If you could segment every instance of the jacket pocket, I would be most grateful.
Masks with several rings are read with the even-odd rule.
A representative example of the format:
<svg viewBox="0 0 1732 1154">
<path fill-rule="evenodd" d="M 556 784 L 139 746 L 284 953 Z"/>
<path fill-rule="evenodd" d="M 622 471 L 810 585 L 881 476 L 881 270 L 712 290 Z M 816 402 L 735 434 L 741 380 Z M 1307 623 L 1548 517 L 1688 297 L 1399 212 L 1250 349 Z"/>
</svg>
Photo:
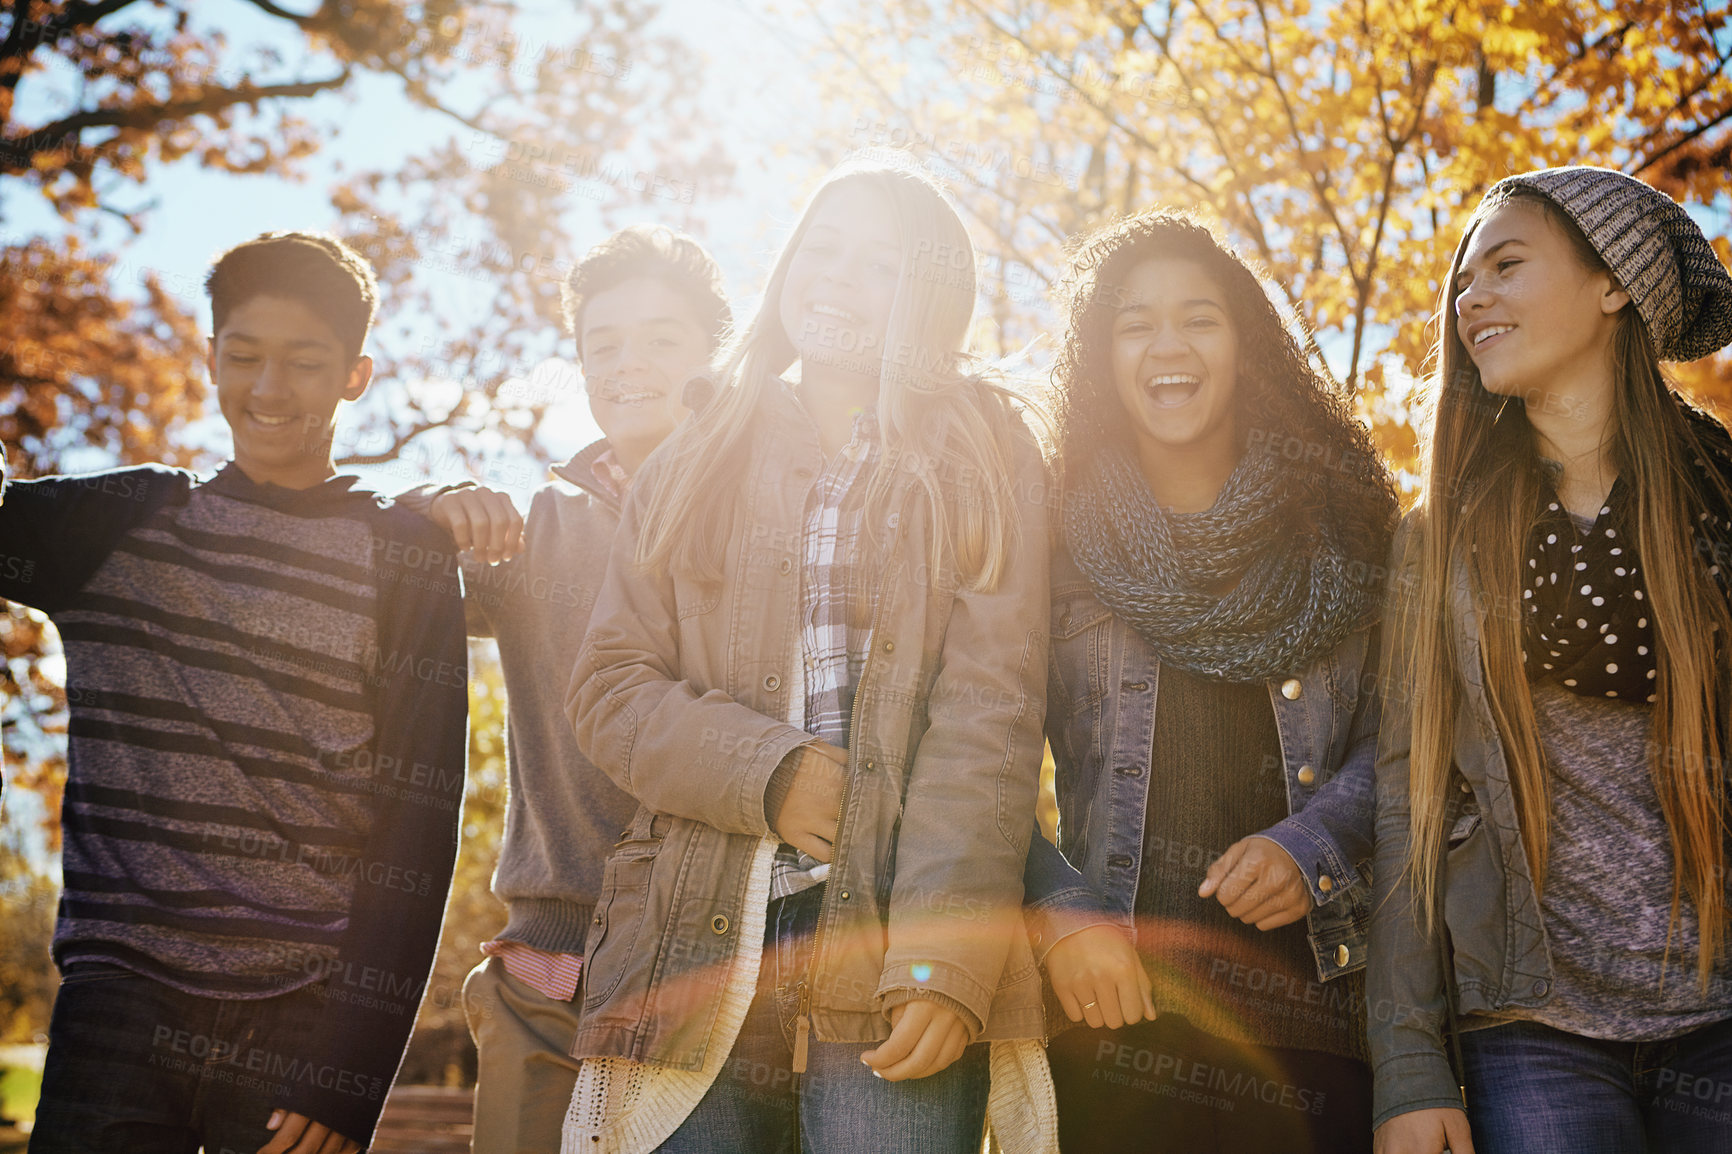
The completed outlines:
<svg viewBox="0 0 1732 1154">
<path fill-rule="evenodd" d="M 587 1012 L 596 1009 L 614 993 L 632 961 L 648 910 L 651 875 L 663 843 L 660 837 L 630 839 L 618 843 L 605 864 L 596 911 L 585 946 L 584 981 L 584 1007 Z"/>
<path fill-rule="evenodd" d="M 688 619 L 713 612 L 720 603 L 723 586 L 719 581 L 682 578 L 675 581 L 675 598 L 677 617 L 683 628 Z"/>
<path fill-rule="evenodd" d="M 1088 592 L 1079 591 L 1054 596 L 1051 609 L 1051 688 L 1059 698 L 1059 704 L 1072 710 L 1081 710 L 1102 700 L 1108 688 L 1111 612 Z"/>
<path fill-rule="evenodd" d="M 1455 822 L 1448 837 L 1448 849 L 1453 850 L 1463 845 L 1478 827 L 1481 821 L 1481 814 L 1476 812 L 1462 814 Z"/>
</svg>

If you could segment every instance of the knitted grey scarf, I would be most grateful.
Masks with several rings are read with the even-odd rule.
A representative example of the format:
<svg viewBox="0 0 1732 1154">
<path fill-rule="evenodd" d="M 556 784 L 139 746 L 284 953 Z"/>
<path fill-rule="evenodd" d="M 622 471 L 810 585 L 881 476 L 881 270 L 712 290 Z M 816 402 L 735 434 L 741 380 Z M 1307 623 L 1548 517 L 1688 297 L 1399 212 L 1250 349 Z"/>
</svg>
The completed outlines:
<svg viewBox="0 0 1732 1154">
<path fill-rule="evenodd" d="M 1199 513 L 1174 513 L 1160 508 L 1133 460 L 1119 446 L 1104 447 L 1078 471 L 1064 507 L 1065 536 L 1073 558 L 1103 603 L 1127 621 L 1168 663 L 1227 682 L 1250 682 L 1293 675 L 1375 617 L 1379 607 L 1375 577 L 1380 558 L 1354 560 L 1343 553 L 1322 493 L 1292 492 L 1291 473 L 1273 453 L 1248 452 L 1223 487 L 1213 507 Z M 1236 581 L 1224 594 L 1208 592 Z"/>
</svg>

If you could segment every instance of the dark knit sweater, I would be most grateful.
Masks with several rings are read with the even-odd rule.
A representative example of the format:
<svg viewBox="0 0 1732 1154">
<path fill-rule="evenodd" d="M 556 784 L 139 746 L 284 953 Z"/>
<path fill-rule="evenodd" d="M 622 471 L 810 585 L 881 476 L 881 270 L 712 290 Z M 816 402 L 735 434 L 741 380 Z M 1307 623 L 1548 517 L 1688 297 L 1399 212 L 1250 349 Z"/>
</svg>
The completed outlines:
<svg viewBox="0 0 1732 1154">
<path fill-rule="evenodd" d="M 465 750 L 465 655 L 451 544 L 426 522 L 337 477 L 305 491 L 256 484 L 232 464 L 204 484 L 181 471 L 151 468 L 13 483 L 0 510 L 0 543 L 20 564 L 0 569 L 0 594 L 48 612 L 65 645 L 70 712 L 69 775 L 62 816 L 65 884 L 54 941 L 56 963 L 106 960 L 195 995 L 260 999 L 321 981 L 325 1007 L 307 1050 L 267 1073 L 291 1087 L 285 1105 L 366 1144 L 400 1059 L 433 956 L 455 853 Z"/>
<path fill-rule="evenodd" d="M 1280 741 L 1266 683 L 1225 684 L 1164 663 L 1160 669 L 1144 840 L 1135 904 L 1139 947 L 1152 978 L 1157 1011 L 1182 1015 L 1207 1033 L 1233 1041 L 1320 1051 L 1364 1059 L 1362 981 L 1357 974 L 1326 984 L 1318 982 L 1303 920 L 1266 932 L 1230 917 L 1216 897 L 1198 898 L 1197 891 L 1210 864 L 1238 839 L 1280 823 L 1288 814 Z"/>
<path fill-rule="evenodd" d="M 509 921 L 497 936 L 555 953 L 581 955 L 599 894 L 606 859 L 637 811 L 638 803 L 583 756 L 564 710 L 574 664 L 585 634 L 620 512 L 618 499 L 596 480 L 593 465 L 609 445 L 602 439 L 551 471 L 554 479 L 535 493 L 526 521 L 523 551 L 494 567 L 464 556 L 465 605 L 470 635 L 496 637 L 508 704 L 506 719 L 508 790 L 503 840 L 491 890 L 509 910 Z M 443 489 L 427 485 L 398 496 L 405 506 L 424 511 Z"/>
</svg>

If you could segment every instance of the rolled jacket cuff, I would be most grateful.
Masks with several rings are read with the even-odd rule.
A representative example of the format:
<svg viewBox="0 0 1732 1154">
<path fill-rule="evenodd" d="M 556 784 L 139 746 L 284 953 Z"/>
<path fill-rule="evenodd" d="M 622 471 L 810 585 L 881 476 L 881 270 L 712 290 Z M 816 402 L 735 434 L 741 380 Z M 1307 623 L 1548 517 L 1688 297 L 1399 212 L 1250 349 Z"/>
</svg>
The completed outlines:
<svg viewBox="0 0 1732 1154">
<path fill-rule="evenodd" d="M 728 832 L 748 832 L 760 837 L 778 837 L 767 812 L 774 781 L 791 754 L 814 740 L 810 734 L 793 726 L 785 726 L 781 732 L 766 739 L 748 767 L 732 798 L 737 807 L 736 816 L 741 826 Z M 791 784 L 793 775 L 789 770 L 782 779 Z M 788 791 L 784 790 L 781 797 L 784 801 Z"/>
<path fill-rule="evenodd" d="M 977 1023 L 984 1023 L 989 1012 L 994 993 L 992 988 L 982 984 L 965 968 L 955 963 L 942 961 L 923 961 L 903 964 L 888 958 L 874 997 L 887 1001 L 895 991 L 911 991 L 923 995 L 936 994 L 954 1003 Z"/>
<path fill-rule="evenodd" d="M 959 1001 L 937 991 L 913 987 L 901 987 L 884 991 L 882 995 L 883 1012 L 888 1020 L 891 1009 L 917 999 L 932 1001 L 956 1013 L 966 1029 L 970 1044 L 979 1037 L 985 1027 L 977 1016 Z"/>
<path fill-rule="evenodd" d="M 1464 1109 L 1462 1090 L 1443 1052 L 1423 1051 L 1394 1056 L 1377 1062 L 1374 1072 L 1373 1129 L 1394 1117 L 1421 1109 L 1444 1107 Z"/>
<path fill-rule="evenodd" d="M 1300 870 L 1317 908 L 1327 905 L 1360 881 L 1359 874 L 1344 864 L 1331 844 L 1293 816 L 1255 835 L 1275 842 L 1290 856 Z"/>
<path fill-rule="evenodd" d="M 765 818 L 772 831 L 776 829 L 780 811 L 791 792 L 800 758 L 806 746 L 800 745 L 786 753 L 772 773 L 766 786 L 763 805 Z"/>
<path fill-rule="evenodd" d="M 1134 927 L 1100 907 L 1093 893 L 1085 889 L 1073 889 L 1056 894 L 1034 905 L 1024 906 L 1024 913 L 1031 949 L 1038 965 L 1045 967 L 1047 954 L 1058 942 L 1083 930 L 1097 926 L 1109 926 L 1127 934 L 1134 943 Z"/>
</svg>

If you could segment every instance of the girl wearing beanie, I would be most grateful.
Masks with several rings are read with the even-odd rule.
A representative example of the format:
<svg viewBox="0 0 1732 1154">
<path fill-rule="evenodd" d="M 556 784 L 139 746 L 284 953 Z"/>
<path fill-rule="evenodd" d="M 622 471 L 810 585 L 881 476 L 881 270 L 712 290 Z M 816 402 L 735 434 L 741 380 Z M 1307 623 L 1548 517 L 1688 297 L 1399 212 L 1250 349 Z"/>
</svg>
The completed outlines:
<svg viewBox="0 0 1732 1154">
<path fill-rule="evenodd" d="M 1301 1154 L 1369 1150 L 1371 1134 L 1361 978 L 1369 904 L 1376 629 L 1387 549 L 1398 511 L 1392 482 L 1345 403 L 1312 370 L 1255 274 L 1195 222 L 1153 211 L 1122 221 L 1085 243 L 1072 261 L 1069 334 L 1054 377 L 1066 491 L 1052 586 L 1052 677 L 1047 720 L 1061 810 L 1059 847 L 1035 837 L 1024 887 L 1036 953 L 1070 1022 L 1049 1045 L 1063 1150 L 1129 1150 Z"/>
<path fill-rule="evenodd" d="M 1377 795 L 1376 889 L 1368 980 L 1378 1154 L 1727 1151 L 1732 1127 L 1732 964 L 1727 945 L 1727 890 L 1728 559 L 1732 439 L 1669 387 L 1659 362 L 1700 358 L 1732 341 L 1732 282 L 1695 224 L 1670 197 L 1613 170 L 1562 167 L 1509 178 L 1493 187 L 1470 220 L 1441 291 L 1439 349 L 1421 503 L 1398 534 Z"/>
</svg>

